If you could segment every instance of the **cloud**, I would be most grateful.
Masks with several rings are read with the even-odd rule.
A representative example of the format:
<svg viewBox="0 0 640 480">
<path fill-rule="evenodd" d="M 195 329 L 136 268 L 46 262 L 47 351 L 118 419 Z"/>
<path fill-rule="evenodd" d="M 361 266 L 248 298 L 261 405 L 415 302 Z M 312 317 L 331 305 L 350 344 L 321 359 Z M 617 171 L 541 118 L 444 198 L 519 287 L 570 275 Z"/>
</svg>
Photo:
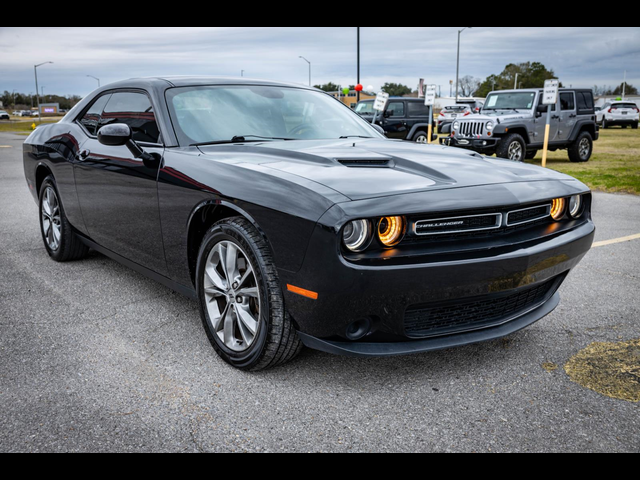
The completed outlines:
<svg viewBox="0 0 640 480">
<path fill-rule="evenodd" d="M 298 83 L 308 83 L 308 65 L 298 57 L 302 55 L 312 60 L 313 83 L 336 82 L 346 85 L 356 82 L 356 27 L 0 27 L 0 91 L 15 89 L 26 93 L 34 91 L 33 65 L 46 61 L 56 62 L 39 70 L 41 83 L 50 93 L 87 95 L 97 84 L 88 75 L 99 77 L 103 84 L 131 77 L 166 75 L 210 75 L 239 76 L 242 69 L 246 76 Z M 621 83 L 624 71 L 628 70 L 629 83 L 640 84 L 640 27 L 619 27 L 613 30 L 604 27 L 475 27 L 462 35 L 461 76 L 472 75 L 481 78 L 500 72 L 508 62 L 540 61 L 555 71 L 565 84 L 586 87 Z M 421 76 L 447 90 L 449 80 L 455 79 L 456 65 L 457 31 L 460 27 L 362 27 L 362 82 L 377 88 L 387 81 L 404 83 L 414 87 Z"/>
</svg>

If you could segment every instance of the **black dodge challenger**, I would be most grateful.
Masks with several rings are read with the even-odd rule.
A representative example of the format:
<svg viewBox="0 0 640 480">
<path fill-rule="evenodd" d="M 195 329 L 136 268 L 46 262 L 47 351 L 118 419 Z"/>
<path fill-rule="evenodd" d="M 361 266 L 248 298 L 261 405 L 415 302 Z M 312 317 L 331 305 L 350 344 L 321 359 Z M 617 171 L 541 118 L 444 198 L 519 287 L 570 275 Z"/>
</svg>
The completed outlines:
<svg viewBox="0 0 640 480">
<path fill-rule="evenodd" d="M 453 347 L 500 338 L 520 330 L 545 317 L 559 305 L 559 287 L 592 246 L 595 230 L 591 215 L 591 195 L 587 187 L 571 177 L 537 167 L 490 158 L 458 149 L 387 140 L 379 131 L 332 97 L 313 89 L 269 82 L 234 79 L 180 77 L 130 80 L 101 88 L 82 101 L 58 124 L 38 127 L 23 145 L 26 182 L 38 204 L 43 244 L 53 260 L 61 262 L 82 259 L 92 248 L 199 302 L 204 327 L 217 354 L 236 368 L 255 371 L 279 365 L 297 356 L 303 345 L 326 352 L 356 356 L 401 355 Z"/>
</svg>

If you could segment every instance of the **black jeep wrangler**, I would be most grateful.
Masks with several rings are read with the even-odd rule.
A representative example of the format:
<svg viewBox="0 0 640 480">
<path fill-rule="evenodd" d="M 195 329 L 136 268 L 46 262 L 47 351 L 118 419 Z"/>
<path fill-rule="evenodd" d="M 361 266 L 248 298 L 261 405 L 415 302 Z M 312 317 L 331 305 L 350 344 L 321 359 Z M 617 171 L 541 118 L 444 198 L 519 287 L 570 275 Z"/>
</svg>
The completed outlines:
<svg viewBox="0 0 640 480">
<path fill-rule="evenodd" d="M 432 142 L 437 141 L 435 123 L 429 107 L 425 105 L 424 99 L 414 98 L 391 97 L 384 112 L 378 112 L 376 124 L 382 128 L 388 138 L 406 140 L 424 144 L 428 143 L 428 127 L 430 121 L 432 126 Z M 363 118 L 371 123 L 374 117 L 373 100 L 359 102 L 356 108 L 356 113 L 360 114 Z"/>
</svg>

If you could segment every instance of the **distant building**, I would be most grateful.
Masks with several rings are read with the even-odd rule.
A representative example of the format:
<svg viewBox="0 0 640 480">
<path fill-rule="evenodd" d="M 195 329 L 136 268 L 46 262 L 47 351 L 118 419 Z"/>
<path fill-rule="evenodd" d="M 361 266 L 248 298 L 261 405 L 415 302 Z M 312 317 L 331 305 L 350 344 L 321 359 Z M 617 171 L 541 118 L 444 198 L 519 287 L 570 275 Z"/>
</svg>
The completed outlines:
<svg viewBox="0 0 640 480">
<path fill-rule="evenodd" d="M 60 105 L 57 103 L 52 103 L 48 104 L 41 104 L 40 107 L 40 112 L 42 116 L 53 115 L 59 115 L 60 111 Z"/>
<path fill-rule="evenodd" d="M 343 103 L 353 109 L 355 109 L 357 105 L 357 93 L 355 90 L 351 90 L 347 96 L 342 92 L 326 92 L 335 98 L 339 99 Z M 360 92 L 360 101 L 369 100 L 375 100 L 376 95 L 366 92 Z"/>
</svg>

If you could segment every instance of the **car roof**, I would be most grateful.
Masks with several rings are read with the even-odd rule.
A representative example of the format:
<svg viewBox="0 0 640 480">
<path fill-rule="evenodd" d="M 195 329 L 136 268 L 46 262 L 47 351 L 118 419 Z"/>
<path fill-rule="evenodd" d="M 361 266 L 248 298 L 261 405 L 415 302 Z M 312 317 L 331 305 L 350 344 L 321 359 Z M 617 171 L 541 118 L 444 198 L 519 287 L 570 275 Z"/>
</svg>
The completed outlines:
<svg viewBox="0 0 640 480">
<path fill-rule="evenodd" d="M 152 86 L 155 87 L 178 87 L 224 85 L 247 85 L 276 86 L 318 90 L 304 85 L 260 79 L 251 79 L 243 77 L 202 76 L 201 76 L 160 76 L 156 77 L 150 77 L 134 78 L 122 81 L 105 86 L 109 88 L 146 87 Z"/>
</svg>

